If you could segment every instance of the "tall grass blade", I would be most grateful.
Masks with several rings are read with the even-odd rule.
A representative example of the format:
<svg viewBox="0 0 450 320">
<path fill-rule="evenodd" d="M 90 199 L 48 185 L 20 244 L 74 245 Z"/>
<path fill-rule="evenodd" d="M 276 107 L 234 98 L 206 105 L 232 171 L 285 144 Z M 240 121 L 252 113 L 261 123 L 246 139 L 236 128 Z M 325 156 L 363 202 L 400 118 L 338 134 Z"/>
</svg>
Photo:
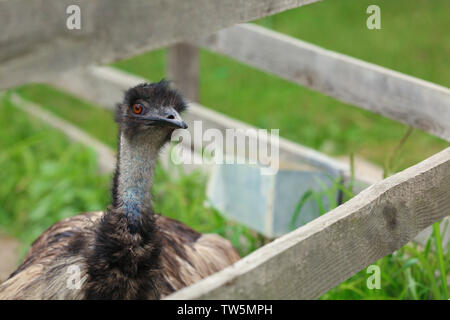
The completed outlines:
<svg viewBox="0 0 450 320">
<path fill-rule="evenodd" d="M 440 271 L 441 278 L 441 282 L 443 294 L 443 298 L 448 301 L 449 297 L 447 287 L 446 269 L 445 264 L 441 238 L 439 226 L 439 222 L 437 222 L 433 224 L 433 232 L 435 239 L 436 248 L 438 259 Z"/>
</svg>

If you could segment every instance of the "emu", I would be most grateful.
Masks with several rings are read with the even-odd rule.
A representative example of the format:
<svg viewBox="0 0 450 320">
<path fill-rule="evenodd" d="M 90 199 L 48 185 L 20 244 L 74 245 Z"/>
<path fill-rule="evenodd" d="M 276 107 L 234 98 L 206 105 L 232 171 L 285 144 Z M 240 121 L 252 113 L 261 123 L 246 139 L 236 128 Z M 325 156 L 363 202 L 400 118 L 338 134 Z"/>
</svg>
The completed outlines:
<svg viewBox="0 0 450 320">
<path fill-rule="evenodd" d="M 213 234 L 201 234 L 178 222 L 153 212 L 151 190 L 153 174 L 159 151 L 170 139 L 172 133 L 176 128 L 186 129 L 187 125 L 179 115 L 186 109 L 186 103 L 181 95 L 165 81 L 150 84 L 144 83 L 128 90 L 122 103 L 117 104 L 115 119 L 119 127 L 118 155 L 112 190 L 112 204 L 103 212 L 89 212 L 65 219 L 48 228 L 32 245 L 23 262 L 0 287 L 0 299 L 160 299 L 173 292 L 191 284 L 232 264 L 240 258 L 236 250 L 229 241 Z M 73 278 L 72 270 L 79 270 L 78 285 L 71 285 Z"/>
</svg>

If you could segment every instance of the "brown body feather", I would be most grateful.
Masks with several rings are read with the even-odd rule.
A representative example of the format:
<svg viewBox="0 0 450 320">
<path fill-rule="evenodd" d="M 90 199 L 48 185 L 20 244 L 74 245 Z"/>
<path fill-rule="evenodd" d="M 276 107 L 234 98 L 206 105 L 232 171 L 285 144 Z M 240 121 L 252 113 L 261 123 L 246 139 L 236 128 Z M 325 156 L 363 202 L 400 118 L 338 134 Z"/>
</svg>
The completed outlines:
<svg viewBox="0 0 450 320">
<path fill-rule="evenodd" d="M 65 219 L 46 230 L 33 244 L 23 262 L 13 274 L 0 287 L 0 299 L 83 299 L 88 298 L 87 293 L 88 274 L 87 257 L 94 244 L 96 235 L 96 228 L 104 213 L 100 212 L 91 212 Z M 214 234 L 208 234 L 202 235 L 181 223 L 163 216 L 156 216 L 157 233 L 161 243 L 161 251 L 159 255 L 158 267 L 147 276 L 155 279 L 157 294 L 152 291 L 148 292 L 147 298 L 161 298 L 216 272 L 239 260 L 239 255 L 230 242 Z M 70 266 L 76 266 L 80 271 L 81 288 L 70 286 L 73 279 Z M 110 298 L 135 298 L 128 288 Z"/>
</svg>

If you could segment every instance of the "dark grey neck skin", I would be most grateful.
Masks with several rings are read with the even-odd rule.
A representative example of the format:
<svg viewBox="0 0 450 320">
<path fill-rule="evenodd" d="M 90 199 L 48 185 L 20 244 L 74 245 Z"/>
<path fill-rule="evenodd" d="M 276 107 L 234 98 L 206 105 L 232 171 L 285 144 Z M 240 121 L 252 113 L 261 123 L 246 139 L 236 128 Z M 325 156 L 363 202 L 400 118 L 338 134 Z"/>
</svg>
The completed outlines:
<svg viewBox="0 0 450 320">
<path fill-rule="evenodd" d="M 151 189 L 153 181 L 154 170 L 160 150 L 170 132 L 170 129 L 152 128 L 142 132 L 138 132 L 131 135 L 120 132 L 118 161 L 114 187 L 115 200 L 113 206 L 125 214 L 131 231 L 133 231 L 140 222 L 142 217 L 152 212 L 152 202 Z"/>
</svg>

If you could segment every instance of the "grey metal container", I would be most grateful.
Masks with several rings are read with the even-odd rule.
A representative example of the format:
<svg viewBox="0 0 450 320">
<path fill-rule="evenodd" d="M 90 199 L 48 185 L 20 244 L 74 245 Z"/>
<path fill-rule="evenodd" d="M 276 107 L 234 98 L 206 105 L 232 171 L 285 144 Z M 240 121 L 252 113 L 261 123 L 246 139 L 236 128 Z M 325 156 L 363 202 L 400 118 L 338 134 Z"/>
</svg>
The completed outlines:
<svg viewBox="0 0 450 320">
<path fill-rule="evenodd" d="M 297 206 L 305 193 L 310 190 L 317 193 L 332 188 L 334 181 L 341 179 L 337 171 L 321 171 L 308 168 L 289 168 L 281 169 L 274 175 L 261 175 L 261 167 L 244 164 L 225 164 L 214 166 L 208 185 L 207 193 L 210 204 L 228 218 L 241 223 L 271 238 L 277 237 L 291 231 L 291 221 Z M 316 199 L 309 198 L 304 204 L 294 224 L 295 228 L 305 224 L 319 216 L 319 210 Z M 327 212 L 329 208 L 329 197 L 321 195 L 321 202 Z M 335 191 L 335 199 L 336 203 L 341 196 L 337 187 Z"/>
</svg>

